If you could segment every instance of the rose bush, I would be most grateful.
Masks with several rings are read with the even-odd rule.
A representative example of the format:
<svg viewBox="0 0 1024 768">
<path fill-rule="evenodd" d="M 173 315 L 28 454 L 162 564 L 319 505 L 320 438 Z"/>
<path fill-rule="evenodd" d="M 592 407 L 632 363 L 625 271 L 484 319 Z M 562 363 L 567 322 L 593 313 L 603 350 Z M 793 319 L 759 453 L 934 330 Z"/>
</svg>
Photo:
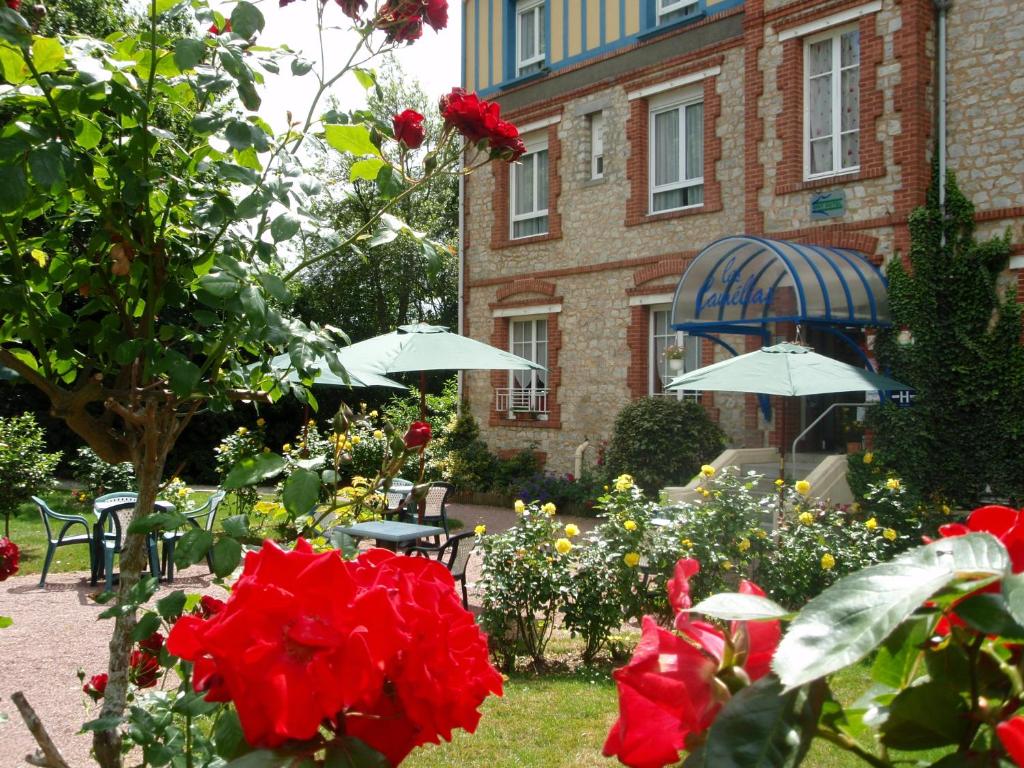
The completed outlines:
<svg viewBox="0 0 1024 768">
<path fill-rule="evenodd" d="M 3 581 L 17 573 L 19 569 L 20 551 L 18 547 L 15 543 L 5 536 L 0 538 L 0 581 Z"/>
</svg>

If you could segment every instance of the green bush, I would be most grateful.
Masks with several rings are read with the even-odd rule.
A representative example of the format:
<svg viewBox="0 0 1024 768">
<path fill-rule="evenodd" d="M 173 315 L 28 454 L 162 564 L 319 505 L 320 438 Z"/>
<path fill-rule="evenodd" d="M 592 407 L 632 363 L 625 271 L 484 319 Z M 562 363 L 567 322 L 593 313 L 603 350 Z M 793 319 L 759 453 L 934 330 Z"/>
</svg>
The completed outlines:
<svg viewBox="0 0 1024 768">
<path fill-rule="evenodd" d="M 9 518 L 22 502 L 46 488 L 61 457 L 60 453 L 45 453 L 44 432 L 31 413 L 26 413 L 19 416 L 0 418 L 0 512 L 4 517 L 4 535 L 9 536 Z"/>
<path fill-rule="evenodd" d="M 573 637 L 580 636 L 584 641 L 583 661 L 587 664 L 592 663 L 599 652 L 608 645 L 611 638 L 623 624 L 622 601 L 615 588 L 616 558 L 611 552 L 607 542 L 596 536 L 587 539 L 581 546 L 573 548 L 572 552 L 575 556 L 568 596 L 563 609 L 564 617 L 563 624 Z"/>
<path fill-rule="evenodd" d="M 78 449 L 76 456 L 71 462 L 71 470 L 73 479 L 84 487 L 86 495 L 95 498 L 106 493 L 124 491 L 134 491 L 136 487 L 134 468 L 131 463 L 127 462 L 112 465 L 103 460 L 91 448 L 83 447 Z"/>
<path fill-rule="evenodd" d="M 460 490 L 475 491 L 489 491 L 497 470 L 498 459 L 488 449 L 487 445 L 480 437 L 479 426 L 470 411 L 466 410 L 451 419 L 442 434 L 438 436 L 440 457 L 437 464 L 443 478 L 454 485 Z"/>
<path fill-rule="evenodd" d="M 266 449 L 265 420 L 261 418 L 256 421 L 255 428 L 251 429 L 245 426 L 238 427 L 235 431 L 227 435 L 215 449 L 215 461 L 221 485 L 233 467 L 244 459 L 254 457 Z M 259 500 L 259 490 L 253 486 L 247 486 L 231 491 L 236 500 L 236 515 L 249 514 Z"/>
<path fill-rule="evenodd" d="M 624 407 L 617 416 L 605 457 L 607 469 L 611 476 L 631 474 L 648 496 L 655 497 L 664 486 L 686 484 L 698 471 L 701 465 L 715 458 L 725 445 L 725 434 L 708 417 L 704 409 L 697 403 L 664 397 L 652 397 L 633 401 Z"/>
</svg>

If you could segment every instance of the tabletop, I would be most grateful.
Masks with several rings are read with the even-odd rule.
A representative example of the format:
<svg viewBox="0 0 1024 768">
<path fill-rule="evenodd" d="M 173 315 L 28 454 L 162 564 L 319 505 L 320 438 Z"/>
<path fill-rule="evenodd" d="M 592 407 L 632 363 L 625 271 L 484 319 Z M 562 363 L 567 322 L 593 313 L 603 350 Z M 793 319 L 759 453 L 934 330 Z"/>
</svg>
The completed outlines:
<svg viewBox="0 0 1024 768">
<path fill-rule="evenodd" d="M 439 536 L 444 533 L 444 529 L 439 527 L 389 521 L 370 521 L 336 529 L 341 532 L 357 538 L 373 538 L 379 541 L 398 543 L 414 541 L 421 538 Z"/>
</svg>

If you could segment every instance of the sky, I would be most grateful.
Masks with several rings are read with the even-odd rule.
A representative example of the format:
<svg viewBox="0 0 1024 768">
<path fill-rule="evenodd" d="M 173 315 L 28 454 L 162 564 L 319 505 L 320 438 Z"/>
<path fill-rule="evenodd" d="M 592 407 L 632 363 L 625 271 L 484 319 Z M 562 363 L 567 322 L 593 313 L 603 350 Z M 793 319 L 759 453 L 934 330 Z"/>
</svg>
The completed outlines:
<svg viewBox="0 0 1024 768">
<path fill-rule="evenodd" d="M 461 12 L 462 3 L 457 0 L 449 0 L 449 24 L 439 33 L 425 26 L 422 37 L 411 45 L 401 47 L 395 55 L 406 74 L 418 80 L 430 100 L 435 102 L 443 94 L 460 84 Z M 266 27 L 259 40 L 264 45 L 286 44 L 315 62 L 319 60 L 318 40 L 315 30 L 317 0 L 300 0 L 281 9 L 276 0 L 262 0 L 258 5 L 266 20 Z M 317 86 L 312 72 L 303 77 L 292 77 L 287 65 L 278 77 L 267 73 L 260 114 L 276 129 L 284 128 L 286 110 L 290 109 L 298 120 L 300 115 L 304 118 Z M 328 0 L 324 13 L 325 26 L 336 24 L 337 28 L 325 29 L 324 38 L 328 73 L 337 72 L 350 54 L 357 38 L 347 31 L 347 19 L 333 0 Z M 337 82 L 331 92 L 345 109 L 365 104 L 365 92 L 352 74 Z"/>
</svg>

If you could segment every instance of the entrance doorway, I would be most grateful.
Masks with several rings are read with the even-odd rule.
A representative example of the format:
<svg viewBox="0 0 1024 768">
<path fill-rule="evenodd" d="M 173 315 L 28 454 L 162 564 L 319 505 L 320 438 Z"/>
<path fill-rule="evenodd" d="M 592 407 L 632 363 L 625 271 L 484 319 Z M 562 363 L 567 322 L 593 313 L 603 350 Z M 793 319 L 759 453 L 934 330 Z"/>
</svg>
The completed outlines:
<svg viewBox="0 0 1024 768">
<path fill-rule="evenodd" d="M 855 408 L 836 408 L 797 445 L 800 452 L 825 453 L 844 452 L 848 442 L 861 439 L 861 433 L 856 421 L 857 413 Z M 817 353 L 860 368 L 864 365 L 863 359 L 847 342 L 828 332 L 819 328 L 804 326 L 804 339 Z M 857 392 L 815 395 L 800 398 L 801 406 L 800 431 L 804 429 L 831 405 L 838 402 L 862 402 L 865 398 L 865 393 Z M 863 344 L 863 330 L 856 328 L 843 328 L 843 332 L 855 342 Z M 789 442 L 784 449 L 789 450 Z"/>
</svg>

